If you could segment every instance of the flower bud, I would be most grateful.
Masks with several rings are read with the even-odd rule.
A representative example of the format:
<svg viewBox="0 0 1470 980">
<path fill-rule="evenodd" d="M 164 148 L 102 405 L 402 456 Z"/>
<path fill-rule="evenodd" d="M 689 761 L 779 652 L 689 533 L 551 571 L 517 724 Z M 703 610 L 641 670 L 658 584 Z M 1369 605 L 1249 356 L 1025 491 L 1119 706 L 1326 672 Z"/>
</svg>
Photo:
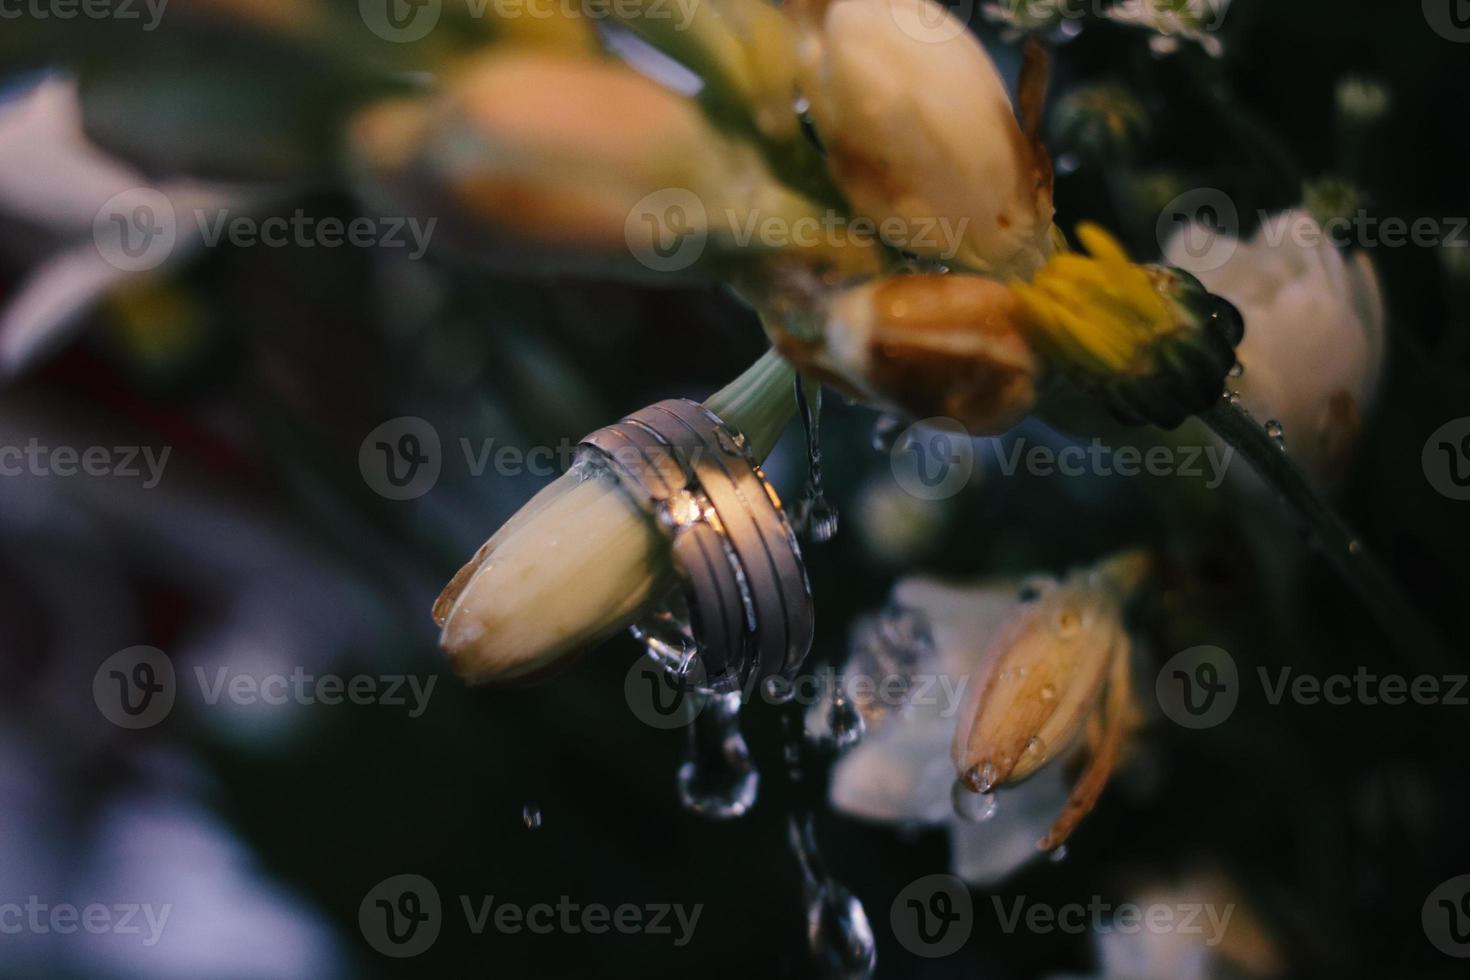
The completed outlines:
<svg viewBox="0 0 1470 980">
<path fill-rule="evenodd" d="M 1053 251 L 1051 162 L 1035 137 L 1035 120 L 1044 83 L 1044 58 L 1032 57 L 1022 79 L 1022 97 L 1028 108 L 1027 131 L 1019 126 L 1003 82 L 983 47 L 961 22 L 932 0 L 834 0 L 823 8 L 819 2 L 800 5 L 797 16 L 803 19 L 800 78 L 833 175 L 856 211 L 883 226 L 897 220 L 910 234 L 891 243 L 913 253 L 1000 277 L 1030 278 Z M 942 219 L 958 226 L 960 245 L 953 255 L 918 231 Z"/>
<path fill-rule="evenodd" d="M 875 269 L 877 248 L 821 240 L 803 244 L 742 238 L 748 229 L 776 224 L 785 230 L 821 219 L 818 206 L 776 180 L 752 145 L 720 133 L 704 117 L 696 103 L 623 65 L 544 52 L 508 50 L 480 58 L 455 79 L 440 102 L 392 103 L 362 116 L 353 130 L 360 159 L 395 192 L 440 215 L 450 235 L 524 259 L 526 246 L 571 252 L 584 272 L 588 259 L 633 272 L 640 261 L 648 271 L 673 272 L 733 257 L 742 249 L 757 259 L 801 253 L 816 266 L 835 266 L 850 274 Z"/>
<path fill-rule="evenodd" d="M 558 662 L 631 624 L 673 585 L 675 575 L 668 540 L 605 468 L 580 462 L 539 493 L 489 539 L 451 581 L 434 606 L 434 620 L 442 629 L 440 642 L 456 672 L 472 683 L 509 680 L 543 672 Z M 791 413 L 794 373 L 773 351 L 705 404 L 743 434 L 758 459 L 769 453 Z"/>
<path fill-rule="evenodd" d="M 1112 237 L 1096 226 L 1083 224 L 1077 234 L 1092 256 L 1068 252 L 1055 256 L 1030 284 L 1016 283 L 1013 287 L 1020 301 L 1018 320 L 1028 337 L 1053 366 L 1063 371 L 1080 387 L 1101 398 L 1121 422 L 1174 428 L 1221 397 L 1226 375 L 1235 362 L 1235 347 L 1245 330 L 1239 312 L 1226 301 L 1209 293 L 1192 275 L 1171 267 L 1135 265 Z"/>
<path fill-rule="evenodd" d="M 953 738 L 953 758 L 962 781 L 972 792 L 989 793 L 998 787 L 1023 780 L 1051 761 L 1068 756 L 1086 739 L 1091 761 L 1043 847 L 1056 847 L 1095 802 L 1117 757 L 1122 737 L 1133 720 L 1129 684 L 1130 640 L 1123 621 L 1124 604 L 1146 576 L 1149 560 L 1139 553 L 1128 553 L 1066 578 L 1023 607 L 997 637 L 975 674 Z"/>
<path fill-rule="evenodd" d="M 779 332 L 776 345 L 805 371 L 862 400 L 917 418 L 943 416 L 955 419 L 974 435 L 1006 432 L 1034 408 L 1041 363 L 1017 328 L 1017 301 L 1009 286 L 984 277 L 957 275 L 901 275 L 872 281 L 836 294 L 820 319 L 820 339 L 807 341 Z"/>
</svg>

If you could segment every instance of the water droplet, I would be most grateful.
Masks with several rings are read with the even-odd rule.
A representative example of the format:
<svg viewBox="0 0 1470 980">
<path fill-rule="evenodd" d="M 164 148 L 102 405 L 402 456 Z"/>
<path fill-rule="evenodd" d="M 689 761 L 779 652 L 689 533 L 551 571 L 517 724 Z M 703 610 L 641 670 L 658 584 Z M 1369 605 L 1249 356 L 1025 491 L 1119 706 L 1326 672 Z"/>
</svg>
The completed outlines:
<svg viewBox="0 0 1470 980">
<path fill-rule="evenodd" d="M 762 683 L 762 694 L 769 704 L 782 705 L 789 703 L 795 696 L 795 688 L 788 678 L 778 675 L 774 675 L 765 679 Z"/>
<path fill-rule="evenodd" d="M 731 456 L 744 456 L 746 447 L 746 440 L 742 433 L 731 431 L 722 426 L 715 428 L 716 441 L 722 451 Z"/>
<path fill-rule="evenodd" d="M 803 895 L 807 910 L 807 943 L 813 962 L 812 974 L 837 980 L 869 980 L 876 970 L 876 945 L 866 913 L 861 903 L 848 889 L 829 874 L 817 848 L 811 819 L 808 815 L 800 823 L 794 816 L 789 823 L 789 841 L 800 867 L 803 881 Z"/>
<path fill-rule="evenodd" d="M 703 518 L 703 511 L 697 498 L 687 490 L 681 490 L 669 498 L 661 507 L 659 513 L 660 520 L 667 526 L 675 529 L 689 526 Z"/>
<path fill-rule="evenodd" d="M 866 727 L 862 712 L 840 688 L 834 692 L 829 718 L 830 741 L 837 751 L 841 752 L 859 743 L 864 735 Z"/>
<path fill-rule="evenodd" d="M 808 479 L 796 508 L 793 522 L 797 530 L 807 533 L 811 540 L 817 543 L 829 542 L 837 534 L 839 518 L 836 508 L 824 497 L 820 435 L 821 390 L 817 387 L 809 400 L 803 380 L 799 375 L 795 382 L 795 395 L 805 437 L 808 461 Z"/>
<path fill-rule="evenodd" d="M 1083 616 L 1074 608 L 1068 607 L 1059 611 L 1054 621 L 1055 632 L 1063 639 L 1071 639 L 1079 635 L 1083 628 Z"/>
<path fill-rule="evenodd" d="M 963 780 L 973 792 L 981 794 L 989 793 L 994 787 L 997 771 L 993 762 L 988 760 L 981 764 L 973 767 L 964 775 Z"/>
<path fill-rule="evenodd" d="M 1055 686 L 1051 684 L 1046 684 L 1039 690 L 1039 696 L 1043 702 L 1049 702 L 1055 699 L 1057 695 L 1057 691 Z"/>
<path fill-rule="evenodd" d="M 1227 403 L 1234 407 L 1238 407 L 1241 403 L 1241 397 L 1238 391 L 1232 390 L 1227 393 L 1226 398 Z"/>
<path fill-rule="evenodd" d="M 904 428 L 902 420 L 893 414 L 883 413 L 878 416 L 873 426 L 871 443 L 874 450 L 885 453 L 891 452 Z"/>
<path fill-rule="evenodd" d="M 955 813 L 960 819 L 974 823 L 984 822 L 993 818 L 997 810 L 998 802 L 995 794 L 978 794 L 971 791 L 963 780 L 956 780 L 952 786 L 951 801 Z"/>
<path fill-rule="evenodd" d="M 1347 548 L 1348 552 L 1353 555 L 1357 555 L 1361 554 L 1363 550 L 1363 546 L 1360 540 L 1356 539 L 1353 539 L 1348 542 Z"/>
<path fill-rule="evenodd" d="M 1268 437 L 1272 439 L 1278 447 L 1284 449 L 1285 445 L 1285 440 L 1284 429 L 1282 425 L 1279 421 L 1272 419 L 1265 423 L 1265 431 Z"/>
<path fill-rule="evenodd" d="M 757 800 L 759 776 L 739 727 L 740 694 L 711 695 L 691 726 L 685 761 L 678 771 L 678 789 L 681 805 L 691 813 L 711 819 L 729 819 L 743 816 Z"/>
<path fill-rule="evenodd" d="M 530 830 L 535 830 L 541 827 L 543 820 L 542 812 L 539 806 L 534 803 L 529 802 L 523 807 L 522 816 L 523 822 L 526 828 Z"/>
<path fill-rule="evenodd" d="M 1058 863 L 1065 860 L 1069 852 L 1066 844 L 1062 844 L 1052 850 L 1048 856 L 1050 861 L 1054 863 Z"/>
<path fill-rule="evenodd" d="M 1227 377 L 1231 379 L 1239 379 L 1244 375 L 1245 371 L 1244 365 L 1238 361 L 1227 371 Z"/>
</svg>

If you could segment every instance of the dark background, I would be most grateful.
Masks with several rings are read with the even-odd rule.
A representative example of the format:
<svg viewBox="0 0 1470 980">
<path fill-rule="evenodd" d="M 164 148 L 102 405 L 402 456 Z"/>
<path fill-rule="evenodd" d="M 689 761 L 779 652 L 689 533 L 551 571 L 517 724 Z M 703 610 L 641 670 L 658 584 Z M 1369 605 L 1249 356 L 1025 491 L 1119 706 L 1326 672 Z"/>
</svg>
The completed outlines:
<svg viewBox="0 0 1470 980">
<path fill-rule="evenodd" d="M 457 462 L 457 438 L 554 447 L 659 397 L 708 394 L 757 358 L 765 344 L 755 317 L 719 288 L 670 290 L 533 277 L 501 278 L 452 253 L 411 265 L 375 252 L 219 248 L 177 269 L 156 288 L 182 306 L 176 331 L 111 303 L 93 309 L 82 329 L 0 388 L 6 439 L 174 446 L 167 480 L 148 494 L 95 482 L 0 479 L 0 782 L 0 885 L 29 860 L 60 901 L 105 862 L 118 882 L 216 917 L 242 968 L 209 967 L 217 977 L 290 974 L 248 967 L 258 949 L 315 949 L 315 975 L 410 976 L 807 976 L 803 906 L 786 824 L 801 795 L 781 779 L 779 711 L 766 704 L 747 711 L 746 734 L 765 776 L 759 803 L 744 820 L 714 824 L 680 810 L 674 788 L 684 735 L 643 726 L 620 693 L 637 646 L 619 636 L 545 686 L 469 690 L 444 668 L 427 610 L 440 585 L 542 480 L 469 476 Z M 1123 901 L 1137 882 L 1210 863 L 1236 879 L 1298 975 L 1459 977 L 1464 969 L 1425 941 L 1419 908 L 1439 881 L 1470 870 L 1464 830 L 1466 707 L 1268 706 L 1249 688 L 1231 724 L 1191 733 L 1157 720 L 1143 733 L 1142 774 L 1118 778 L 1060 861 L 1034 864 L 993 893 L 1059 904 L 1098 894 Z M 1237 1 L 1225 20 L 1226 58 L 1152 58 L 1142 33 L 1096 23 L 1057 51 L 1052 102 L 1080 83 L 1118 81 L 1142 103 L 1148 124 L 1125 161 L 1078 151 L 1082 165 L 1056 183 L 1059 220 L 1095 219 L 1122 233 L 1137 256 L 1154 254 L 1153 211 L 1122 208 L 1116 184 L 1223 187 L 1247 213 L 1296 205 L 1302 180 L 1338 173 L 1357 182 L 1372 213 L 1408 218 L 1468 214 L 1470 48 L 1435 35 L 1416 3 Z M 1144 481 L 1063 481 L 1021 477 L 971 486 L 922 568 L 961 576 L 1062 569 L 1135 542 L 1172 552 L 1185 611 L 1145 627 L 1158 657 L 1203 642 L 1231 649 L 1243 673 L 1287 663 L 1304 672 L 1409 671 L 1391 642 L 1284 522 L 1274 545 L 1290 577 L 1269 577 L 1239 530 L 1254 512 L 1226 506 L 1184 536 Z M 1470 410 L 1470 270 L 1451 271 L 1433 249 L 1377 249 L 1393 334 L 1385 384 L 1341 508 L 1465 660 L 1467 508 L 1434 492 L 1418 463 L 1428 433 Z M 106 655 L 138 643 L 168 650 L 182 674 L 196 661 L 301 665 L 320 672 L 440 674 L 425 715 L 384 707 L 308 707 L 238 722 L 180 709 L 148 731 L 121 732 L 96 718 L 89 678 Z M 1087 936 L 1002 934 L 980 890 L 976 933 L 962 954 L 930 962 L 911 957 L 890 937 L 888 905 L 910 880 L 947 869 L 946 835 L 868 825 L 819 809 L 817 833 L 831 870 L 864 901 L 879 941 L 879 977 L 1035 976 L 1094 968 Z M 845 518 L 836 540 L 806 548 L 820 618 L 813 662 L 843 657 L 849 620 L 880 602 L 899 573 L 867 546 L 856 496 L 889 462 L 869 445 L 874 413 L 829 398 L 823 423 L 829 492 Z M 703 903 L 689 947 L 653 935 L 471 935 L 457 906 L 460 894 L 512 902 Z M 430 495 L 400 504 L 374 495 L 357 470 L 358 445 L 376 424 L 405 414 L 432 420 L 446 442 L 446 471 Z M 431 951 L 408 961 L 383 959 L 361 940 L 356 909 L 373 884 L 400 872 L 430 877 L 446 904 L 446 924 Z M 12 975 L 199 975 L 185 958 L 151 962 L 24 946 L 0 935 L 0 972 Z M 1334 115 L 1334 85 L 1347 74 L 1378 80 L 1393 93 L 1388 115 L 1356 149 Z M 0 217 L 0 302 L 60 243 L 35 221 Z M 199 823 L 230 841 L 229 874 L 256 882 L 248 900 L 210 882 L 227 871 L 189 857 Z M 347 184 L 323 178 L 290 203 L 316 214 L 357 214 Z M 792 432 L 769 468 L 788 495 L 801 484 L 801 447 Z M 158 62 L 121 47 L 95 59 L 124 80 Z M 130 851 L 123 813 L 158 815 L 148 847 Z M 199 879 L 129 877 L 173 860 Z M 37 47 L 11 65 L 57 64 L 68 52 Z M 977 23 L 1009 78 L 1017 57 Z M 1280 144 L 1274 158 L 1241 129 L 1259 127 Z M 16 69 L 7 84 L 13 98 L 36 78 Z M 528 803 L 544 815 L 538 830 L 522 820 Z"/>
</svg>

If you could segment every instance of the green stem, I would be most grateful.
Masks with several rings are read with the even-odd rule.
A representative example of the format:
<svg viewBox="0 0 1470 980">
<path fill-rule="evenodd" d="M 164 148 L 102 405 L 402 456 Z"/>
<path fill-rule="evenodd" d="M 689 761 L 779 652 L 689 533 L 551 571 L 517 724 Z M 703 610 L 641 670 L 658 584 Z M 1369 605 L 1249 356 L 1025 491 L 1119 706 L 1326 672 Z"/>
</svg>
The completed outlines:
<svg viewBox="0 0 1470 980">
<path fill-rule="evenodd" d="M 1435 629 L 1418 613 L 1385 567 L 1368 552 L 1358 537 L 1311 487 L 1283 449 L 1244 409 L 1224 399 L 1199 415 L 1212 431 L 1246 458 L 1262 479 L 1273 488 L 1311 531 L 1313 542 L 1415 668 L 1429 674 L 1443 668 L 1450 661 Z"/>
<path fill-rule="evenodd" d="M 703 405 L 744 435 L 756 460 L 762 461 L 769 455 L 795 411 L 793 392 L 795 372 L 787 361 L 772 348 L 735 380 L 706 399 Z"/>
</svg>

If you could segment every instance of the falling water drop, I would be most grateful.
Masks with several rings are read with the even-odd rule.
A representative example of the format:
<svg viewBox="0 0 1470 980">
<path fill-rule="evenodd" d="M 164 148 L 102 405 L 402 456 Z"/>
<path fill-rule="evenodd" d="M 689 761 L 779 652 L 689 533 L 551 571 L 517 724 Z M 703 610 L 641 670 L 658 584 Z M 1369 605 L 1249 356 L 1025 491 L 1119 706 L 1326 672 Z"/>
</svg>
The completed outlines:
<svg viewBox="0 0 1470 980">
<path fill-rule="evenodd" d="M 685 761 L 678 770 L 678 789 L 681 805 L 691 813 L 711 819 L 723 820 L 743 816 L 757 799 L 759 776 L 739 727 L 741 700 L 739 693 L 711 695 L 691 726 Z"/>
<path fill-rule="evenodd" d="M 1273 419 L 1266 422 L 1264 427 L 1267 435 L 1279 448 L 1285 449 L 1285 439 L 1284 428 L 1278 420 Z"/>
<path fill-rule="evenodd" d="M 814 388 L 812 396 L 808 399 L 803 379 L 799 375 L 795 382 L 795 395 L 805 437 L 808 457 L 808 479 L 797 507 L 794 522 L 798 529 L 806 533 L 813 542 L 823 543 L 832 539 L 837 532 L 839 517 L 837 509 L 824 497 L 820 432 L 821 388 Z"/>
<path fill-rule="evenodd" d="M 879 415 L 873 426 L 871 443 L 874 450 L 885 453 L 891 452 L 903 430 L 903 424 L 901 419 L 893 414 L 885 413 Z"/>
<path fill-rule="evenodd" d="M 829 727 L 831 744 L 839 753 L 860 743 L 865 731 L 865 721 L 860 710 L 839 686 L 834 692 L 829 717 Z"/>
<path fill-rule="evenodd" d="M 800 868 L 807 914 L 807 940 L 815 975 L 842 980 L 870 980 L 876 969 L 876 945 L 868 918 L 860 901 L 843 885 L 830 876 L 818 852 L 810 815 L 800 821 L 793 816 L 789 824 L 789 842 Z"/>
<path fill-rule="evenodd" d="M 529 802 L 524 805 L 522 813 L 522 819 L 525 826 L 528 830 L 536 830 L 541 827 L 543 820 L 542 812 L 539 806 L 533 802 Z"/>
<path fill-rule="evenodd" d="M 972 792 L 963 780 L 957 780 L 952 784 L 951 801 L 955 814 L 961 819 L 968 822 L 977 823 L 988 821 L 995 816 L 998 806 L 998 800 L 995 794 L 979 794 Z"/>
</svg>

